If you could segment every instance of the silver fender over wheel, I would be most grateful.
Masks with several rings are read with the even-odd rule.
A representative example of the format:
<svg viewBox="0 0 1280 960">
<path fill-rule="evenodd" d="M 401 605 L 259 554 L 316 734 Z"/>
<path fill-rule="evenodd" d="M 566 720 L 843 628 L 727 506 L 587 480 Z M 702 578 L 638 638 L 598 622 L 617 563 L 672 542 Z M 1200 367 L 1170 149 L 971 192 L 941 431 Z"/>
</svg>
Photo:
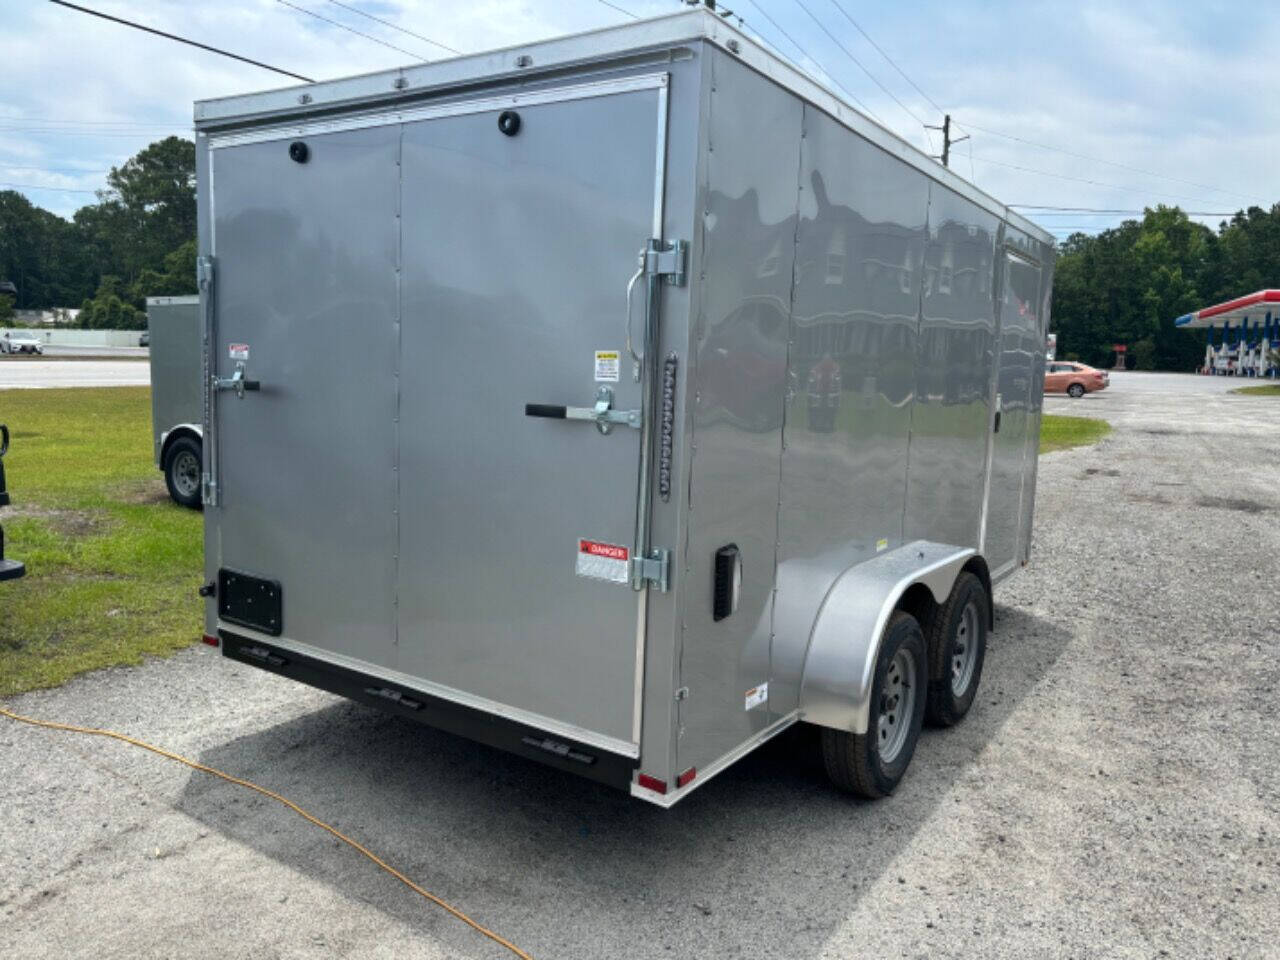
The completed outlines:
<svg viewBox="0 0 1280 960">
<path fill-rule="evenodd" d="M 800 706 L 802 720 L 823 727 L 862 735 L 868 729 L 876 664 L 885 629 L 902 595 L 915 584 L 923 584 L 940 606 L 948 599 L 958 574 L 976 550 L 927 541 L 914 541 L 849 568 L 836 582 L 821 605 L 810 635 L 801 681 Z"/>
</svg>

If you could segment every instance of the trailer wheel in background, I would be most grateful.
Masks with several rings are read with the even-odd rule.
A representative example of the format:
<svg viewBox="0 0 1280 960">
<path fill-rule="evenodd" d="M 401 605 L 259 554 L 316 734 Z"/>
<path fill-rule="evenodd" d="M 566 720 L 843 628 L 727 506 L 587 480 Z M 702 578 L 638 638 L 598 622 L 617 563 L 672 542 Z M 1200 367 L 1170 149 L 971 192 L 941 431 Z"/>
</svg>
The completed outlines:
<svg viewBox="0 0 1280 960">
<path fill-rule="evenodd" d="M 973 573 L 965 572 L 958 577 L 948 598 L 933 621 L 928 639 L 929 677 L 926 717 L 931 725 L 947 727 L 956 724 L 965 716 L 975 699 L 983 668 L 988 628 L 987 618 L 988 600 L 982 581 Z"/>
<path fill-rule="evenodd" d="M 1086 393 L 1084 386 L 1079 383 L 1073 383 L 1068 387 L 1067 392 L 1072 399 L 1079 399 Z"/>
<path fill-rule="evenodd" d="M 917 619 L 904 612 L 896 611 L 889 620 L 876 662 L 868 730 L 864 735 L 829 729 L 822 729 L 822 754 L 828 776 L 842 790 L 867 798 L 881 798 L 891 793 L 903 777 L 913 755 L 923 721 L 928 677 L 925 641 Z"/>
<path fill-rule="evenodd" d="M 170 496 L 177 504 L 193 509 L 200 509 L 202 504 L 201 497 L 202 450 L 200 444 L 191 436 L 183 436 L 176 439 L 169 445 L 164 462 L 164 475 Z"/>
</svg>

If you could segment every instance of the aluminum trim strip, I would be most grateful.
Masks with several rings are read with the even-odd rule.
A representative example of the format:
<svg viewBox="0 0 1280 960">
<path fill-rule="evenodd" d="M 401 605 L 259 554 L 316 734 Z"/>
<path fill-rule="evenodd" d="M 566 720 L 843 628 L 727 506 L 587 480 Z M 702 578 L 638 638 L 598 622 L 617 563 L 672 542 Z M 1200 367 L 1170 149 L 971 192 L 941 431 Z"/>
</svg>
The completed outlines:
<svg viewBox="0 0 1280 960">
<path fill-rule="evenodd" d="M 794 710 L 711 763 L 704 769 L 699 769 L 693 781 L 686 786 L 664 794 L 642 787 L 633 780 L 631 786 L 631 795 L 665 808 L 669 808 L 745 755 L 794 724 L 800 719 L 800 710 Z"/>
<path fill-rule="evenodd" d="M 533 91 L 404 108 L 385 108 L 357 114 L 255 128 L 248 130 L 209 133 L 209 149 L 213 150 L 239 145 L 272 141 L 298 136 L 309 136 L 425 120 L 468 115 L 516 106 L 529 106 L 606 96 L 648 89 L 666 90 L 670 81 L 667 72 L 570 86 L 555 87 Z M 665 97 L 660 108 L 665 130 Z"/>
<path fill-rule="evenodd" d="M 226 623 L 219 618 L 217 628 L 341 667 L 382 679 L 388 682 L 537 728 L 632 759 L 639 758 L 639 745 L 604 736 L 577 726 L 471 694 L 430 681 L 322 649 L 306 643 L 283 637 L 271 637 L 240 625 Z"/>
</svg>

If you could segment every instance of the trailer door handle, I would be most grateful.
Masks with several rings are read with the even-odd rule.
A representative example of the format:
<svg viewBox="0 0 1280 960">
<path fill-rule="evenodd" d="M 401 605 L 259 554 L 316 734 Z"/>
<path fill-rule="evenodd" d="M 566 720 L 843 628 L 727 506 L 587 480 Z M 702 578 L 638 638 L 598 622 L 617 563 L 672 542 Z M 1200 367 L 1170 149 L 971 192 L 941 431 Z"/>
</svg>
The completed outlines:
<svg viewBox="0 0 1280 960">
<path fill-rule="evenodd" d="M 245 391 L 260 392 L 260 381 L 245 379 L 245 365 L 243 361 L 239 361 L 232 376 L 228 378 L 213 377 L 213 385 L 216 390 L 234 390 L 238 398 L 243 399 Z"/>
<path fill-rule="evenodd" d="M 642 410 L 612 410 L 613 390 L 608 387 L 600 387 L 597 392 L 595 407 L 578 407 L 544 404 L 525 404 L 525 416 L 558 419 L 593 421 L 601 434 L 610 434 L 613 424 L 621 424 L 640 429 L 642 422 Z"/>
</svg>

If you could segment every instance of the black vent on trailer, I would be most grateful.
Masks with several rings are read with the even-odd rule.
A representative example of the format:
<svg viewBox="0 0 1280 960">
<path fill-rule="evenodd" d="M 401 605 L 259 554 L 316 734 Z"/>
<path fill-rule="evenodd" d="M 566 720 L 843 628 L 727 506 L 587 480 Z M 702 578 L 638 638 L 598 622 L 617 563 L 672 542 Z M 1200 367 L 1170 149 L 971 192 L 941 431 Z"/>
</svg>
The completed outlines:
<svg viewBox="0 0 1280 960">
<path fill-rule="evenodd" d="M 715 556 L 713 599 L 713 621 L 721 621 L 737 610 L 741 584 L 741 561 L 739 549 L 735 544 L 729 544 L 717 550 Z"/>
</svg>

